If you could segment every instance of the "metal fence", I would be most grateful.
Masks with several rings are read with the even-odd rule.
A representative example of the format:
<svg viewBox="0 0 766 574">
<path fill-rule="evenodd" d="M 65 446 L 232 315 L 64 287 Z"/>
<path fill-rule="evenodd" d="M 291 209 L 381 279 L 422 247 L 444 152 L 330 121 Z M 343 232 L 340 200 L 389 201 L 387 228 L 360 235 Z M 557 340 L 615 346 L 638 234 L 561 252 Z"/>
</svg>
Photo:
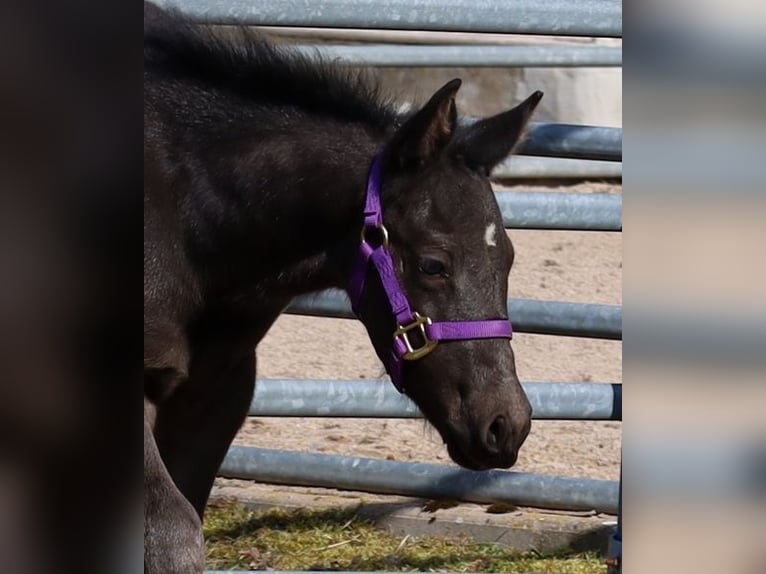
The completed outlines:
<svg viewBox="0 0 766 574">
<path fill-rule="evenodd" d="M 493 0 L 294 0 L 164 0 L 159 4 L 175 5 L 199 20 L 220 24 L 241 23 L 256 25 L 531 34 L 570 36 L 622 37 L 621 4 L 620 0 L 520 0 L 512 3 Z M 479 502 L 498 502 L 563 509 L 588 509 L 616 513 L 621 499 L 620 482 L 557 477 L 506 471 L 474 472 L 454 467 L 281 451 L 233 446 L 220 469 L 221 476 L 287 484 L 320 486 L 427 497 L 446 497 Z M 514 46 L 300 46 L 301 51 L 322 53 L 347 65 L 410 66 L 621 66 L 621 48 Z M 421 416 L 416 406 L 381 381 L 325 381 L 259 380 L 250 414 L 254 416 L 302 416 L 411 418 Z M 506 228 L 622 231 L 620 195 L 519 192 L 496 194 Z M 507 304 L 517 332 L 622 339 L 620 306 L 511 299 Z M 557 124 L 535 124 L 518 153 L 533 161 L 545 156 L 560 161 L 588 160 L 598 163 L 603 173 L 620 177 L 621 129 Z M 533 406 L 534 419 L 621 420 L 621 384 L 585 383 L 527 383 L 523 384 Z M 352 317 L 347 298 L 342 292 L 328 291 L 295 299 L 286 312 L 317 316 Z M 551 174 L 533 163 L 528 174 L 544 177 Z M 576 178 L 589 172 L 580 167 L 562 168 Z M 514 166 L 502 165 L 495 174 L 512 175 Z M 622 536 L 613 538 L 613 552 L 618 553 Z"/>
<path fill-rule="evenodd" d="M 511 2 L 495 0 L 270 0 L 265 2 L 249 0 L 160 0 L 160 5 L 176 5 L 198 20 L 218 24 L 242 23 L 252 25 L 419 30 L 532 34 L 541 35 L 607 37 L 622 37 L 622 6 L 620 0 L 518 0 Z"/>
<path fill-rule="evenodd" d="M 417 418 L 423 417 L 418 408 L 409 398 L 395 390 L 392 385 L 385 385 L 373 380 L 318 380 L 265 379 L 257 381 L 256 392 L 249 411 L 249 416 L 296 417 Z M 622 384 L 529 382 L 522 385 L 533 408 L 532 418 L 539 420 L 622 420 L 621 408 Z"/>
</svg>

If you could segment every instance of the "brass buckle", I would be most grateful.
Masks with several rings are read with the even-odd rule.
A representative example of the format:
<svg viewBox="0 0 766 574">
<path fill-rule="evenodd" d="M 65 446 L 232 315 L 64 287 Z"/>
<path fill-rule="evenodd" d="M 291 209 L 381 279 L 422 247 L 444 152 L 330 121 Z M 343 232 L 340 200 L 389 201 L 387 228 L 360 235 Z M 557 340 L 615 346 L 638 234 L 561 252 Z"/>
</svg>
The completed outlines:
<svg viewBox="0 0 766 574">
<path fill-rule="evenodd" d="M 403 359 L 408 360 L 417 360 L 429 354 L 438 344 L 438 340 L 432 340 L 427 337 L 426 326 L 431 325 L 432 321 L 429 317 L 421 315 L 415 311 L 413 321 L 407 325 L 399 325 L 399 327 L 394 333 L 394 339 L 401 337 L 408 351 L 403 355 Z M 419 329 L 425 343 L 420 347 L 414 349 L 407 333 L 415 329 Z"/>
<path fill-rule="evenodd" d="M 389 235 L 387 230 L 385 226 L 382 224 L 376 227 L 363 227 L 361 233 L 361 239 L 362 243 L 368 243 L 366 235 L 368 230 L 372 229 L 376 230 L 380 232 L 382 237 L 382 246 L 387 249 L 389 246 Z"/>
</svg>

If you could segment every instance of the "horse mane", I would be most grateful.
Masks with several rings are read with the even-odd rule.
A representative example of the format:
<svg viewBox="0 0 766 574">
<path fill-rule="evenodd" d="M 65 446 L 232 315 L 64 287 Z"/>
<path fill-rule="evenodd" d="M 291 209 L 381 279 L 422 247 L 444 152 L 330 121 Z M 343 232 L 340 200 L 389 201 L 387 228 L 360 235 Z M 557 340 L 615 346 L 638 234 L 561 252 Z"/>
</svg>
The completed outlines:
<svg viewBox="0 0 766 574">
<path fill-rule="evenodd" d="M 211 27 L 196 24 L 177 11 L 161 9 L 145 1 L 144 14 L 144 71 L 220 90 L 260 105 L 289 106 L 313 115 L 328 116 L 352 122 L 362 122 L 383 130 L 395 123 L 398 116 L 392 102 L 383 96 L 379 85 L 361 70 L 353 70 L 333 64 L 319 57 L 312 58 L 289 48 L 271 43 L 253 29 L 242 26 L 233 26 L 224 34 Z"/>
</svg>

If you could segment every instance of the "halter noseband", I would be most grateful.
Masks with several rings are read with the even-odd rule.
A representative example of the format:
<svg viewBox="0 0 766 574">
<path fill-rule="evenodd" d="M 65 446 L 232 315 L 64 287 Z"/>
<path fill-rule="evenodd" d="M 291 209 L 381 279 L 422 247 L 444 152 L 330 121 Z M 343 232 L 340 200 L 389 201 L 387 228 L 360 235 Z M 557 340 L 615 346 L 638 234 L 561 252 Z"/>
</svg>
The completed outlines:
<svg viewBox="0 0 766 574">
<path fill-rule="evenodd" d="M 393 259 L 388 248 L 388 232 L 383 223 L 381 200 L 381 153 L 373 161 L 367 181 L 366 198 L 360 248 L 356 265 L 351 278 L 348 291 L 354 313 L 361 319 L 361 306 L 369 264 L 373 265 L 378 274 L 398 327 L 394 332 L 391 353 L 385 366 L 397 390 L 404 392 L 402 382 L 403 360 L 417 360 L 429 354 L 441 341 L 498 338 L 512 339 L 512 328 L 509 319 L 499 319 L 464 321 L 433 322 L 430 318 L 413 311 L 396 274 Z M 370 232 L 377 233 L 381 241 L 375 247 L 368 242 L 367 237 Z M 423 341 L 420 345 L 412 340 L 410 335 L 415 331 Z"/>
</svg>

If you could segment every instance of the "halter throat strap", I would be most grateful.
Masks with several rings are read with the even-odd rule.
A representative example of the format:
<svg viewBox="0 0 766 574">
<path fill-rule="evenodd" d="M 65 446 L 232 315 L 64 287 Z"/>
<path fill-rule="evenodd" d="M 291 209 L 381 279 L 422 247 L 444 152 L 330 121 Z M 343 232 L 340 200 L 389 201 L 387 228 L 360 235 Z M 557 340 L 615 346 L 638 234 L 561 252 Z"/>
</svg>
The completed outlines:
<svg viewBox="0 0 766 574">
<path fill-rule="evenodd" d="M 413 310 L 396 273 L 393 258 L 388 247 L 388 232 L 384 225 L 381 198 L 382 168 L 381 153 L 374 158 L 367 180 L 364 220 L 357 260 L 348 288 L 352 308 L 357 317 L 361 318 L 362 301 L 365 291 L 367 276 L 371 266 L 377 272 L 397 326 L 394 332 L 391 350 L 385 365 L 395 387 L 403 393 L 403 361 L 415 361 L 427 355 L 442 341 L 500 338 L 512 339 L 512 326 L 507 318 L 479 320 L 434 322 L 428 317 Z M 369 243 L 374 234 L 378 238 L 376 244 Z"/>
</svg>

